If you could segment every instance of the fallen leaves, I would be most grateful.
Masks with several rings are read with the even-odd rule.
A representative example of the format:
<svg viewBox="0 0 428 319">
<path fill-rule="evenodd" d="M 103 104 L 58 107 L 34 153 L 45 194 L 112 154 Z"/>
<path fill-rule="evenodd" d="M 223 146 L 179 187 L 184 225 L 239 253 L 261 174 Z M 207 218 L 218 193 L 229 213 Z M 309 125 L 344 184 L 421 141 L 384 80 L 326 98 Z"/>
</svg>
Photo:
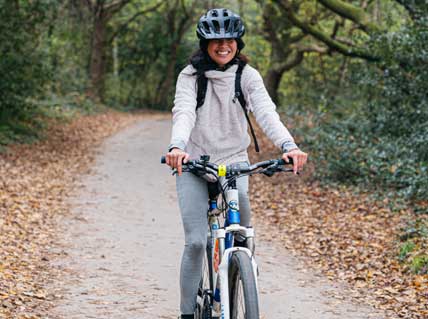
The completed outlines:
<svg viewBox="0 0 428 319">
<path fill-rule="evenodd" d="M 80 173 L 87 171 L 93 158 L 96 147 L 108 136 L 141 117 L 110 111 L 106 113 L 89 116 L 82 116 L 68 123 L 51 123 L 46 135 L 46 139 L 30 145 L 18 145 L 9 147 L 6 153 L 0 154 L 0 318 L 40 318 L 55 296 L 50 292 L 45 290 L 46 284 L 52 279 L 52 267 L 49 263 L 50 247 L 54 244 L 57 233 L 55 222 L 58 217 L 66 213 L 68 208 L 65 202 L 66 196 L 70 192 L 73 182 Z"/>
<path fill-rule="evenodd" d="M 333 188 L 322 185 L 304 176 L 300 178 L 291 175 L 278 174 L 271 178 L 258 175 L 252 177 L 251 188 L 252 210 L 257 223 L 267 222 L 273 226 L 268 236 L 281 240 L 288 249 L 303 257 L 310 269 L 323 272 L 329 279 L 348 282 L 357 298 L 388 312 L 388 318 L 408 318 L 417 319 L 428 318 L 428 275 L 415 275 L 399 262 L 397 257 L 399 236 L 406 221 L 413 218 L 412 212 L 403 210 L 399 213 L 392 213 L 382 205 L 370 200 L 368 194 L 355 195 L 351 189 L 345 187 Z M 259 133 L 264 154 L 251 154 L 252 161 L 278 157 L 278 151 Z M 309 171 L 317 168 L 310 167 Z"/>
</svg>

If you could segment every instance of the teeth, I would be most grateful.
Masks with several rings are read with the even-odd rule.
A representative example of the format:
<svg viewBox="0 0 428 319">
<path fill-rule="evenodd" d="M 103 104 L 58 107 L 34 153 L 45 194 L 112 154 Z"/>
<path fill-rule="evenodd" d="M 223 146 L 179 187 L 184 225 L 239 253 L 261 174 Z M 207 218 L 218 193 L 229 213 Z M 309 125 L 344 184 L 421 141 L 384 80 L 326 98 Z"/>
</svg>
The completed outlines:
<svg viewBox="0 0 428 319">
<path fill-rule="evenodd" d="M 228 55 L 229 53 L 229 51 L 218 51 L 217 54 L 222 55 Z"/>
</svg>

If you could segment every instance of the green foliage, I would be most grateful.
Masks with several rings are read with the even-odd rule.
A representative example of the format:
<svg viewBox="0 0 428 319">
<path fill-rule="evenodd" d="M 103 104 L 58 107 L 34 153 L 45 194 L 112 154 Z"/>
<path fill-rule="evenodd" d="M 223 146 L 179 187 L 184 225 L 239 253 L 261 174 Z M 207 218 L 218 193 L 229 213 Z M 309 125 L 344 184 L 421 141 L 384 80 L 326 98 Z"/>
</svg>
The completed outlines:
<svg viewBox="0 0 428 319">
<path fill-rule="evenodd" d="M 27 1 L 12 1 L 0 0 L 0 50 L 1 54 L 0 65 L 0 73 L 2 77 L 0 81 L 0 90 L 1 94 L 0 105 L 0 144 L 4 144 L 22 139 L 28 141 L 36 134 L 38 127 L 33 118 L 36 107 L 30 98 L 44 95 L 44 86 L 50 78 L 46 63 L 46 53 L 39 45 L 40 34 L 43 27 L 43 23 L 49 18 L 49 14 L 55 6 L 54 2 L 49 0 Z"/>
<path fill-rule="evenodd" d="M 428 260 L 426 254 L 426 249 L 428 242 L 428 219 L 423 216 L 413 219 L 414 218 L 409 219 L 406 226 L 402 228 L 402 232 L 399 238 L 401 242 L 399 249 L 398 256 L 399 261 L 407 266 L 410 271 L 417 274 L 426 274 L 428 271 Z"/>
<path fill-rule="evenodd" d="M 84 92 L 88 84 L 88 64 L 90 52 L 90 33 L 92 29 L 89 13 L 81 8 L 77 8 L 70 4 L 58 6 L 55 18 L 51 20 L 41 38 L 41 44 L 47 53 L 46 62 L 52 76 L 48 89 L 55 95 L 66 95 L 71 92 Z"/>
<path fill-rule="evenodd" d="M 419 256 L 415 256 L 412 261 L 411 265 L 411 269 L 413 273 L 417 274 L 424 275 L 428 274 L 428 256 L 426 255 L 421 255 Z"/>
<path fill-rule="evenodd" d="M 110 73 L 107 83 L 107 99 L 113 103 L 118 103 L 129 106 L 138 107 L 150 107 L 153 102 L 160 82 L 167 66 L 169 42 L 166 32 L 164 18 L 159 14 L 153 14 L 145 18 L 145 27 L 141 28 L 138 22 L 128 27 L 128 31 L 118 39 L 118 58 L 120 62 L 118 77 Z"/>
<path fill-rule="evenodd" d="M 401 245 L 398 257 L 400 261 L 404 261 L 408 256 L 414 249 L 415 247 L 415 243 L 411 241 L 407 241 Z"/>
<path fill-rule="evenodd" d="M 312 130 L 310 140 L 320 159 L 318 174 L 331 180 L 368 186 L 375 190 L 386 189 L 386 194 L 390 202 L 404 200 L 414 202 L 417 210 L 428 211 L 425 202 L 428 198 L 428 150 L 426 143 L 428 135 L 428 30 L 426 22 L 405 26 L 398 31 L 374 36 L 370 42 L 371 49 L 383 58 L 380 62 L 355 72 L 352 78 L 353 89 L 366 94 L 365 99 L 361 99 L 361 95 L 355 94 L 360 107 L 349 112 L 343 111 L 339 115 L 325 114 L 319 117 L 318 125 Z"/>
</svg>

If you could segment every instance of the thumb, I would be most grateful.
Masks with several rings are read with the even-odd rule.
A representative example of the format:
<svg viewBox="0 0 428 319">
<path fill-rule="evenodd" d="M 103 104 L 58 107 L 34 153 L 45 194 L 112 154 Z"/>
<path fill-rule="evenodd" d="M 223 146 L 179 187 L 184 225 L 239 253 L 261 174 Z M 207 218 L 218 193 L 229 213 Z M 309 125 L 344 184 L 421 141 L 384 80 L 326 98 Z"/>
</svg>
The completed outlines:
<svg viewBox="0 0 428 319">
<path fill-rule="evenodd" d="M 183 160 L 183 163 L 187 163 L 190 157 L 190 155 L 188 154 L 186 154 Z"/>
</svg>

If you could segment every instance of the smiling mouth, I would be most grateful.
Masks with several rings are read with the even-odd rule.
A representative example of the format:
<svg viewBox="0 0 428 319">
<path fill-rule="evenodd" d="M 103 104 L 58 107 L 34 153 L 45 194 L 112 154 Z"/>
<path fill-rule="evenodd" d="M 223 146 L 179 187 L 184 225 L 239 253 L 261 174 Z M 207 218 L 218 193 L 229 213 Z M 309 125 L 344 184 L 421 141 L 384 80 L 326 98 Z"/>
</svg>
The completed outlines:
<svg viewBox="0 0 428 319">
<path fill-rule="evenodd" d="M 230 54 L 232 52 L 228 50 L 225 51 L 216 51 L 216 55 L 222 56 L 226 56 Z"/>
</svg>

